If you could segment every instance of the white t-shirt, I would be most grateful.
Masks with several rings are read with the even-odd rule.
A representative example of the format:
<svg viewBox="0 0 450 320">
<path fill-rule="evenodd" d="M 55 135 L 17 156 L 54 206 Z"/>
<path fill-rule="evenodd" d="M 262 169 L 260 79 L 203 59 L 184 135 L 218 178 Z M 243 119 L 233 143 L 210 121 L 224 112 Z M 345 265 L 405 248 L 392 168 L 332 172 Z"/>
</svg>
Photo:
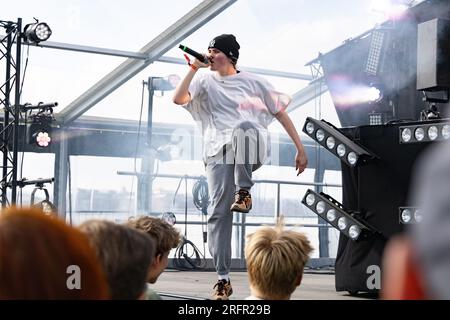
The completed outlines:
<svg viewBox="0 0 450 320">
<path fill-rule="evenodd" d="M 183 106 L 192 116 L 199 126 L 203 136 L 203 158 L 214 156 L 221 150 L 225 144 L 231 143 L 233 129 L 240 123 L 246 121 L 252 122 L 259 132 L 260 136 L 268 138 L 267 126 L 271 123 L 275 114 L 285 109 L 292 99 L 287 95 L 276 91 L 270 83 L 263 78 L 247 72 L 241 72 L 227 76 L 221 76 L 216 72 L 211 73 L 199 74 L 191 83 L 189 90 L 191 101 Z M 270 149 L 267 139 L 265 145 Z"/>
</svg>

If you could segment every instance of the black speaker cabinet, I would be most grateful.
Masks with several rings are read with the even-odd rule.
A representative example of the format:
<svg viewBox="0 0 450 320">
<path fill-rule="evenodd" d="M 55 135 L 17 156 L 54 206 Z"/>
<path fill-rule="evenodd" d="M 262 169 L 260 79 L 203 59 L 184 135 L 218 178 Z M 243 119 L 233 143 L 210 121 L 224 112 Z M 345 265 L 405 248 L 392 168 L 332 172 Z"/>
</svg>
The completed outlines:
<svg viewBox="0 0 450 320">
<path fill-rule="evenodd" d="M 368 238 L 357 242 L 350 240 L 347 236 L 340 234 L 335 266 L 335 283 L 337 291 L 362 292 L 373 292 L 379 290 L 367 287 L 367 281 L 371 275 L 369 267 L 374 266 L 382 268 L 381 262 L 385 245 L 392 236 L 403 231 L 403 225 L 399 223 L 399 207 L 407 206 L 409 188 L 415 163 L 422 152 L 429 146 L 431 142 L 400 144 L 400 126 L 420 124 L 420 122 L 399 122 L 392 124 L 343 128 L 339 130 L 349 138 L 377 155 L 379 159 L 370 163 L 355 167 L 351 167 L 342 162 L 343 206 L 358 215 L 364 221 L 379 232 Z"/>
<path fill-rule="evenodd" d="M 450 87 L 450 21 L 443 19 L 434 19 L 422 23 L 418 25 L 417 63 L 417 90 L 442 90 Z"/>
</svg>

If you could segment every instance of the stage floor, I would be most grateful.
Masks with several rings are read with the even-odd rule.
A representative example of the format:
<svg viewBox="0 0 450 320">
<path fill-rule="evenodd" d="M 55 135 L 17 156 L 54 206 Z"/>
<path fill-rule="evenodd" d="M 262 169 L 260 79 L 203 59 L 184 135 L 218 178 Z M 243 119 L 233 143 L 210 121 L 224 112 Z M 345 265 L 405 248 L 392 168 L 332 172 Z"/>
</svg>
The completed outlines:
<svg viewBox="0 0 450 320">
<path fill-rule="evenodd" d="M 167 270 L 161 274 L 157 282 L 150 287 L 163 295 L 163 299 L 178 299 L 178 297 L 173 297 L 169 295 L 183 296 L 204 299 L 209 299 L 211 295 L 213 286 L 217 280 L 216 274 L 212 272 L 188 271 Z M 291 298 L 293 300 L 355 300 L 373 298 L 373 296 L 363 295 L 355 296 L 351 296 L 346 292 L 336 292 L 334 283 L 335 281 L 334 274 L 324 273 L 309 272 L 305 274 L 301 285 L 294 293 Z M 230 297 L 232 301 L 242 299 L 250 295 L 248 284 L 247 272 L 232 272 L 230 275 L 234 294 Z"/>
</svg>

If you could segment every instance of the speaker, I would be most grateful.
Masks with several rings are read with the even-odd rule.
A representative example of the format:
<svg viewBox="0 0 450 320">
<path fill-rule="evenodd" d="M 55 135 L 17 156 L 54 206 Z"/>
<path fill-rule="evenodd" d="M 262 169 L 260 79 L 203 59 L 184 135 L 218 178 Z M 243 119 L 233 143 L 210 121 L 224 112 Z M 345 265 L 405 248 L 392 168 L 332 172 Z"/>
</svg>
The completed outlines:
<svg viewBox="0 0 450 320">
<path fill-rule="evenodd" d="M 335 285 L 337 291 L 362 292 L 377 292 L 378 288 L 371 288 L 367 283 L 370 276 L 370 268 L 374 266 L 381 270 L 383 253 L 387 241 L 395 235 L 403 232 L 404 227 L 399 221 L 399 208 L 410 205 L 408 196 L 413 169 L 418 158 L 434 142 L 426 141 L 419 143 L 399 144 L 400 126 L 407 125 L 420 125 L 422 122 L 396 122 L 389 124 L 343 128 L 339 129 L 344 135 L 366 148 L 378 156 L 378 160 L 364 165 L 353 167 L 342 164 L 343 207 L 351 211 L 367 224 L 377 231 L 373 236 L 357 242 L 350 240 L 347 236 L 340 234 L 335 266 Z"/>
<path fill-rule="evenodd" d="M 434 19 L 422 23 L 418 25 L 417 63 L 417 90 L 437 91 L 446 89 L 450 87 L 450 20 L 440 19 Z"/>
</svg>

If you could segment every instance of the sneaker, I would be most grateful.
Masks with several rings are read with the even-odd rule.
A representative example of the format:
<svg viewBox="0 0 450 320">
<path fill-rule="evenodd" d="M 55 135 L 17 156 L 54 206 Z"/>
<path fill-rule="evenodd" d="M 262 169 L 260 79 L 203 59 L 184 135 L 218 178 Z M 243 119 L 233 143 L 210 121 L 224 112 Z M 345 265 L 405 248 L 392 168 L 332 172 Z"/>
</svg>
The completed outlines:
<svg viewBox="0 0 450 320">
<path fill-rule="evenodd" d="M 235 193 L 235 201 L 232 205 L 230 209 L 232 211 L 247 213 L 251 210 L 252 206 L 252 200 L 249 191 L 242 189 Z"/>
<path fill-rule="evenodd" d="M 213 287 L 215 290 L 213 294 L 213 300 L 228 300 L 230 296 L 233 292 L 230 280 L 227 280 L 229 281 L 222 279 L 224 280 L 218 280 L 218 282 Z"/>
</svg>

